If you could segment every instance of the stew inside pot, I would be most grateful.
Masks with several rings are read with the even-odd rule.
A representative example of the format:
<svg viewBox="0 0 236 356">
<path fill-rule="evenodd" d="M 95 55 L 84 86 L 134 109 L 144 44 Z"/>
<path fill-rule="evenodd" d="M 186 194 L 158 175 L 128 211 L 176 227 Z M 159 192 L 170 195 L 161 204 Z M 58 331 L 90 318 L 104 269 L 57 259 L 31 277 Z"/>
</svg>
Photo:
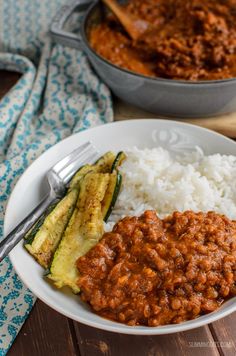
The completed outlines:
<svg viewBox="0 0 236 356">
<path fill-rule="evenodd" d="M 148 76 L 184 80 L 215 80 L 236 77 L 236 0 L 130 0 L 127 5 L 123 5 L 125 11 L 150 23 L 152 30 L 148 32 L 138 41 L 131 40 L 114 15 L 110 14 L 106 16 L 100 24 L 93 27 L 90 32 L 89 39 L 91 45 L 97 53 L 118 66 Z"/>
</svg>

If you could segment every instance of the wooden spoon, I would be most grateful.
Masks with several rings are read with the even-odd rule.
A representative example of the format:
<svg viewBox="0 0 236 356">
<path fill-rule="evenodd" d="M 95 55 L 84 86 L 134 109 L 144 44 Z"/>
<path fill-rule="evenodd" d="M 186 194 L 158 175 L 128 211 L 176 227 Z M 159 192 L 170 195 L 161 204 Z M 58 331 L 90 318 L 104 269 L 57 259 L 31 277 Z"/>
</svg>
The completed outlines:
<svg viewBox="0 0 236 356">
<path fill-rule="evenodd" d="M 114 0 L 102 0 L 104 4 L 106 4 L 109 9 L 114 13 L 129 35 L 133 40 L 137 41 L 148 29 L 149 28 L 149 24 L 145 21 L 137 18 L 132 15 L 125 12 L 123 8 Z"/>
</svg>

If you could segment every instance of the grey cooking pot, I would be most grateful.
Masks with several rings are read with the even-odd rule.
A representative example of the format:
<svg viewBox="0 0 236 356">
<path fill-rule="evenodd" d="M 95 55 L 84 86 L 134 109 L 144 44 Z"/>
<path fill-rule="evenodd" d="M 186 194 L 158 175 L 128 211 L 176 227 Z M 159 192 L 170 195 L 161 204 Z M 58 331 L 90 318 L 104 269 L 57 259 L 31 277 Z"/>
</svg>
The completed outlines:
<svg viewBox="0 0 236 356">
<path fill-rule="evenodd" d="M 236 78 L 212 81 L 201 81 L 195 82 L 156 78 L 147 77 L 121 68 L 109 62 L 96 53 L 91 47 L 88 41 L 88 37 L 89 31 L 92 25 L 101 21 L 102 16 L 102 7 L 100 1 L 77 0 L 70 4 L 63 6 L 53 21 L 50 32 L 55 41 L 61 44 L 82 50 L 86 53 L 94 69 L 100 77 L 110 88 L 115 95 L 125 101 L 154 113 L 166 116 L 185 117 L 200 117 L 218 115 L 236 111 Z M 73 33 L 66 32 L 63 28 L 66 21 L 74 11 L 85 12 L 80 31 L 80 37 Z"/>
</svg>

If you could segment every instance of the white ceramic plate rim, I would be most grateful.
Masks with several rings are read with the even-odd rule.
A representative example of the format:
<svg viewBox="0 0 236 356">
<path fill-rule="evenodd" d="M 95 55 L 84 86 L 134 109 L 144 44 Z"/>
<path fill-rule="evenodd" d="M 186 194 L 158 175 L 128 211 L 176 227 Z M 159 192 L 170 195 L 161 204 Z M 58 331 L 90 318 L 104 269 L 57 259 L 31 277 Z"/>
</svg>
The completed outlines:
<svg viewBox="0 0 236 356">
<path fill-rule="evenodd" d="M 215 321 L 228 315 L 235 311 L 236 311 L 236 297 L 224 304 L 224 307 L 215 312 L 202 316 L 197 319 L 178 324 L 158 327 L 132 327 L 106 320 L 106 319 L 99 317 L 94 321 L 79 315 L 75 315 L 61 306 L 54 303 L 46 298 L 43 292 L 36 287 L 31 285 L 24 275 L 24 273 L 20 268 L 15 257 L 15 248 L 10 254 L 10 258 L 14 268 L 19 276 L 28 288 L 40 299 L 52 308 L 64 315 L 74 320 L 90 326 L 109 331 L 127 334 L 142 335 L 155 335 L 168 334 L 188 330 L 202 326 Z M 15 199 L 17 198 L 18 190 L 35 166 L 51 156 L 56 156 L 57 148 L 66 146 L 73 138 L 80 137 L 89 132 L 92 141 L 93 132 L 100 131 L 104 126 L 99 126 L 73 135 L 61 141 L 49 149 L 31 164 L 18 181 L 9 199 L 6 210 L 4 226 L 4 236 L 14 227 L 10 219 Z M 215 138 L 233 147 L 236 155 L 236 143 L 220 134 L 214 132 L 200 127 L 175 121 L 155 119 L 139 119 L 137 120 L 126 120 L 111 123 L 105 125 L 107 130 L 110 126 L 112 130 L 121 126 L 127 127 L 131 125 L 134 129 L 141 125 L 151 126 L 154 125 L 160 125 L 168 127 L 172 125 L 176 127 L 189 129 L 199 134 L 203 133 L 214 139 Z M 90 315 L 94 315 L 91 311 Z M 33 263 L 37 263 L 33 260 L 32 258 Z M 228 152 L 230 155 L 232 152 Z"/>
</svg>

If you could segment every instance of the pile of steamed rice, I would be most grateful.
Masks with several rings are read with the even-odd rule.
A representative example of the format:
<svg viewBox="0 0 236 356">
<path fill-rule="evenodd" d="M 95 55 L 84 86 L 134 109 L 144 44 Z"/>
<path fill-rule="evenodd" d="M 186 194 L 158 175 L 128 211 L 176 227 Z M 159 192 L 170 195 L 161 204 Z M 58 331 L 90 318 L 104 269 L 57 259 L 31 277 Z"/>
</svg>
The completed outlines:
<svg viewBox="0 0 236 356">
<path fill-rule="evenodd" d="M 175 211 L 184 211 L 188 210 L 208 212 L 206 211 L 213 211 L 224 214 L 231 219 L 236 219 L 236 157 L 231 155 L 223 155 L 217 154 L 205 156 L 201 149 L 197 147 L 194 152 L 185 154 L 174 158 L 166 149 L 160 147 L 152 149 L 143 149 L 133 148 L 126 151 L 127 158 L 119 169 L 123 178 L 121 190 L 112 214 L 106 227 L 106 230 L 111 228 L 117 220 L 125 216 L 141 215 L 146 210 L 156 210 L 159 217 L 163 218 Z"/>
</svg>

